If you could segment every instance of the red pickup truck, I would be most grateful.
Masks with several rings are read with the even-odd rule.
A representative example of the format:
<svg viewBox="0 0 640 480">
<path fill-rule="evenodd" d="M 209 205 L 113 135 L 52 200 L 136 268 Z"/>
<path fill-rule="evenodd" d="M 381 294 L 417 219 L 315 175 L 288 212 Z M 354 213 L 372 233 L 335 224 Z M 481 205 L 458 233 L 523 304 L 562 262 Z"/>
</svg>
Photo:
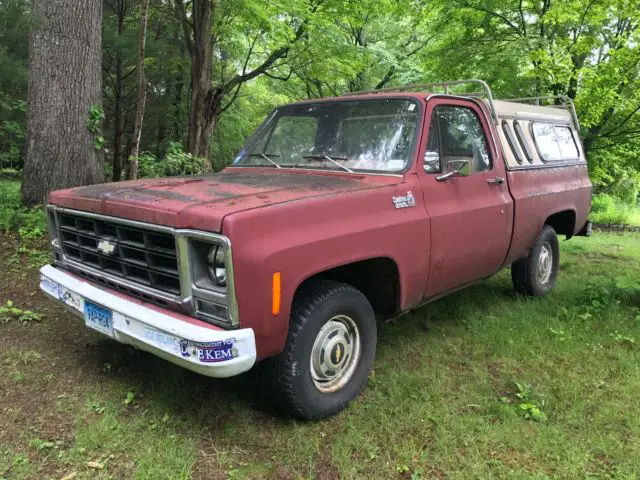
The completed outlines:
<svg viewBox="0 0 640 480">
<path fill-rule="evenodd" d="M 514 288 L 527 295 L 543 295 L 555 286 L 560 258 L 557 236 L 588 235 L 591 187 L 572 102 L 557 98 L 551 106 L 539 106 L 545 99 L 497 101 L 482 81 L 464 81 L 481 86 L 481 94 L 448 94 L 455 82 L 351 94 L 347 96 L 295 103 L 274 109 L 230 166 L 219 173 L 198 177 L 154 179 L 73 188 L 52 193 L 47 211 L 54 262 L 41 269 L 41 289 L 80 316 L 88 327 L 206 376 L 227 377 L 249 370 L 258 361 L 265 361 L 280 406 L 291 415 L 312 420 L 337 413 L 364 388 L 376 354 L 376 318 L 392 318 L 511 266 Z"/>
</svg>

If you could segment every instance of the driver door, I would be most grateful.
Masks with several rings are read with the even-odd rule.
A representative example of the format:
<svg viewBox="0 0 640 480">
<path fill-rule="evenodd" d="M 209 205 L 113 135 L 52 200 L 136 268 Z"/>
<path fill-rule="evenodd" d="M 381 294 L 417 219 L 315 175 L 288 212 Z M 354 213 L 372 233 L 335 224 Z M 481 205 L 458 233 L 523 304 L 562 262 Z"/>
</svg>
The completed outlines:
<svg viewBox="0 0 640 480">
<path fill-rule="evenodd" d="M 430 217 L 431 233 L 430 273 L 425 293 L 426 298 L 438 295 L 493 274 L 500 269 L 506 257 L 512 233 L 513 205 L 506 182 L 504 162 L 490 136 L 490 125 L 484 112 L 474 101 L 445 98 L 430 99 L 427 106 L 427 138 L 424 148 L 424 165 L 418 173 L 423 190 L 425 206 Z M 461 172 L 446 175 L 455 170 Z"/>
</svg>

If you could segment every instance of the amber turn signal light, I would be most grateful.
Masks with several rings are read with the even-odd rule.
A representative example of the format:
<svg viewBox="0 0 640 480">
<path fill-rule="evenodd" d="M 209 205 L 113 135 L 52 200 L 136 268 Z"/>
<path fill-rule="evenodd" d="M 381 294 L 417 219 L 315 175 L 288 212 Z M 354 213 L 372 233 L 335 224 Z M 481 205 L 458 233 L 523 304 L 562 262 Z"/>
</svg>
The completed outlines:
<svg viewBox="0 0 640 480">
<path fill-rule="evenodd" d="M 273 316 L 277 316 L 280 312 L 281 308 L 281 272 L 274 272 L 272 280 L 272 312 Z"/>
</svg>

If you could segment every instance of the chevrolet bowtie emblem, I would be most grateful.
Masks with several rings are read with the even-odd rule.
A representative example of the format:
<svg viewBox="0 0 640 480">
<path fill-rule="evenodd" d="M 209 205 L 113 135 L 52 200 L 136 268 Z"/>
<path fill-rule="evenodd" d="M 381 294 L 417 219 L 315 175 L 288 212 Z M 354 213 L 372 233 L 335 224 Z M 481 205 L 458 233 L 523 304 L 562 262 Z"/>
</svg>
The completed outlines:
<svg viewBox="0 0 640 480">
<path fill-rule="evenodd" d="M 106 240 L 102 240 L 98 243 L 97 248 L 97 250 L 103 254 L 108 256 L 112 255 L 115 251 L 116 247 L 116 244 L 108 241 Z"/>
</svg>

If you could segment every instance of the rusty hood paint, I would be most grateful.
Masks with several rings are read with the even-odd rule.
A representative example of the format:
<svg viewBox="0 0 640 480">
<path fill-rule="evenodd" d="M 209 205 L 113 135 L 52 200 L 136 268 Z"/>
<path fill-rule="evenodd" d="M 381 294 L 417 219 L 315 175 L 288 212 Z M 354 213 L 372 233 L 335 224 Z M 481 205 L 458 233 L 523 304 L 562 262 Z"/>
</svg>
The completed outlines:
<svg viewBox="0 0 640 480">
<path fill-rule="evenodd" d="M 209 176 L 151 179 L 79 187 L 53 192 L 50 197 L 50 203 L 57 206 L 178 228 L 191 228 L 220 233 L 224 217 L 235 212 L 325 195 L 334 195 L 402 182 L 401 177 L 344 174 L 324 172 L 268 170 L 261 168 L 230 168 Z"/>
</svg>

